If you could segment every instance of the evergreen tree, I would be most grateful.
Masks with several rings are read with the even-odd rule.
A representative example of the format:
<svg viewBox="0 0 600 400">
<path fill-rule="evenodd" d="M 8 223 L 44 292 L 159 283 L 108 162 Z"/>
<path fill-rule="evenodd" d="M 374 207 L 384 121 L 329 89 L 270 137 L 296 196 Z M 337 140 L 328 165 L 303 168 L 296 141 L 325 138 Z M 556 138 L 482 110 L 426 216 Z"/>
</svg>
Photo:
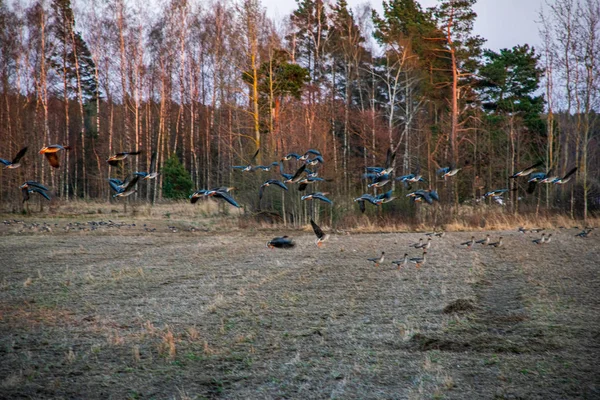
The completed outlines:
<svg viewBox="0 0 600 400">
<path fill-rule="evenodd" d="M 193 187 L 193 183 L 190 175 L 181 162 L 176 154 L 172 154 L 166 161 L 162 170 L 163 180 L 163 197 L 173 199 L 186 199 L 190 194 Z"/>
</svg>

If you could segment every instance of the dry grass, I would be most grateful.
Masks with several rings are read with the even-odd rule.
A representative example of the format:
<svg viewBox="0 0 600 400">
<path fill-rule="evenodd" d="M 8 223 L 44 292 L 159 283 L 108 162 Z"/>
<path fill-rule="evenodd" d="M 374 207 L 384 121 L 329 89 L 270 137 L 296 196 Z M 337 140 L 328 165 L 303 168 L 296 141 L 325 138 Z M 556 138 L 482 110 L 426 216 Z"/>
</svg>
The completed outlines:
<svg viewBox="0 0 600 400">
<path fill-rule="evenodd" d="M 517 233 L 515 228 L 493 234 L 505 236 L 505 247 L 497 249 L 481 246 L 466 250 L 457 245 L 470 237 L 471 233 L 454 232 L 434 239 L 427 264 L 418 270 L 412 266 L 398 271 L 388 261 L 377 269 L 365 261 L 383 251 L 396 260 L 407 250 L 411 257 L 421 253 L 407 246 L 422 237 L 419 233 L 336 234 L 319 250 L 309 229 L 293 234 L 298 246 L 291 251 L 271 251 L 263 246 L 273 232 L 239 232 L 234 226 L 229 233 L 170 231 L 154 220 L 163 229 L 147 235 L 138 221 L 136 228 L 113 228 L 102 231 L 40 234 L 9 232 L 0 240 L 0 263 L 0 398 L 56 398 L 101 396 L 116 398 L 346 398 L 351 399 L 410 398 L 589 398 L 597 397 L 597 333 L 600 329 L 597 312 L 600 283 L 596 272 L 600 248 L 599 237 L 574 238 L 575 230 L 553 230 L 555 240 L 543 248 L 529 243 L 535 235 Z"/>
</svg>

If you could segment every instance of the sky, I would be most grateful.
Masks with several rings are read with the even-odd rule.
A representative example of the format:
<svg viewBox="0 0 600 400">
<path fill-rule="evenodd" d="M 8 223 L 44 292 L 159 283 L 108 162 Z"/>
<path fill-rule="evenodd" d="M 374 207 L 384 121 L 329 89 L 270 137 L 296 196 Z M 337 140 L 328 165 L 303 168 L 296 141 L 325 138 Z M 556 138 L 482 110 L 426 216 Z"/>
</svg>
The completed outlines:
<svg viewBox="0 0 600 400">
<path fill-rule="evenodd" d="M 551 3 L 556 0 L 478 0 L 475 7 L 478 17 L 474 26 L 474 32 L 487 40 L 485 47 L 496 51 L 502 48 L 511 48 L 516 45 L 526 43 L 539 47 L 540 42 L 537 23 L 538 15 L 543 3 Z M 295 8 L 296 0 L 262 0 L 262 4 L 266 7 L 268 15 L 277 19 L 283 18 Z M 353 8 L 360 4 L 369 3 L 381 14 L 381 0 L 348 0 L 349 5 Z M 436 5 L 438 0 L 418 0 L 424 8 Z"/>
</svg>

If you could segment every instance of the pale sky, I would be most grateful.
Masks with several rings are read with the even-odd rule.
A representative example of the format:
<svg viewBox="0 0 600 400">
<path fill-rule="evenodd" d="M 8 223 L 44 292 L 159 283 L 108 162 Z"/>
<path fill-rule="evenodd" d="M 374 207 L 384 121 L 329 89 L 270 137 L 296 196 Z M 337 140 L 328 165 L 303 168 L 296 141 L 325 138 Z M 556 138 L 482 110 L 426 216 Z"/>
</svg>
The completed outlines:
<svg viewBox="0 0 600 400">
<path fill-rule="evenodd" d="M 539 47 L 538 27 L 536 23 L 541 6 L 547 0 L 478 0 L 475 9 L 478 15 L 475 25 L 475 33 L 487 39 L 485 47 L 495 50 L 502 48 L 510 48 L 516 45 L 526 43 Z M 266 7 L 268 15 L 277 19 L 285 18 L 296 6 L 295 0 L 262 0 L 262 4 Z M 349 5 L 353 8 L 360 4 L 369 3 L 381 14 L 382 9 L 381 0 L 348 0 Z M 436 5 L 438 0 L 418 0 L 424 8 Z"/>
</svg>

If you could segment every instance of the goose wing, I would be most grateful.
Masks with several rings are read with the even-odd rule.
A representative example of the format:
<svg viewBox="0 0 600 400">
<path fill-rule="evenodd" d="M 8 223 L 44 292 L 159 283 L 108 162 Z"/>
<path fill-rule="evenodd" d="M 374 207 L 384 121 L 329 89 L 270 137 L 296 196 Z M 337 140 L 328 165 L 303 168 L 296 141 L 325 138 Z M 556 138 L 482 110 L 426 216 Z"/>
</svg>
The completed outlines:
<svg viewBox="0 0 600 400">
<path fill-rule="evenodd" d="M 42 184 L 36 181 L 26 181 L 25 184 L 26 186 L 35 187 L 36 187 L 42 190 L 49 190 L 49 188 Z"/>
<path fill-rule="evenodd" d="M 28 147 L 24 147 L 19 151 L 12 161 L 12 164 L 17 164 L 27 151 Z"/>
<path fill-rule="evenodd" d="M 60 166 L 57 153 L 56 152 L 52 152 L 50 153 L 44 153 L 45 156 L 50 164 L 53 168 L 59 168 Z"/>
<path fill-rule="evenodd" d="M 216 192 L 213 197 L 218 197 L 223 199 L 232 205 L 238 208 L 241 208 L 241 206 L 230 196 L 226 193 L 220 192 Z"/>
<path fill-rule="evenodd" d="M 395 158 L 396 153 L 394 152 L 392 152 L 391 148 L 388 148 L 387 152 L 386 161 L 386 169 L 389 168 L 391 168 L 391 166 Z"/>
<path fill-rule="evenodd" d="M 300 177 L 305 170 L 306 168 L 306 163 L 299 168 L 293 176 L 291 180 L 293 182 L 297 182 L 300 178 Z"/>
<path fill-rule="evenodd" d="M 29 189 L 29 192 L 33 192 L 37 193 L 41 195 L 49 201 L 50 201 L 50 197 L 48 195 L 45 191 L 40 189 L 36 187 L 31 187 L 33 188 Z"/>
<path fill-rule="evenodd" d="M 324 237 L 325 235 L 321 228 L 311 219 L 310 222 L 314 232 L 317 237 L 318 238 L 320 239 Z"/>
<path fill-rule="evenodd" d="M 320 193 L 317 193 L 313 195 L 313 198 L 315 198 L 325 202 L 329 204 L 333 204 L 331 200 L 327 198 L 324 194 Z"/>
</svg>

